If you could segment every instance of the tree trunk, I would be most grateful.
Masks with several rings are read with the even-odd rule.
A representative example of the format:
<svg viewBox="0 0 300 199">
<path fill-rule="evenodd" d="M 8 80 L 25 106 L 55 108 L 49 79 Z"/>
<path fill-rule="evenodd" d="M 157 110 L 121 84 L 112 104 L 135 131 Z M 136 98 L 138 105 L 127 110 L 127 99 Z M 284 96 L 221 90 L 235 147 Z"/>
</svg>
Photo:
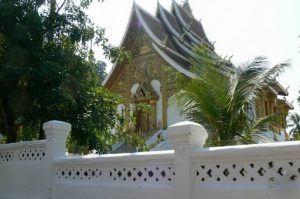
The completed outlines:
<svg viewBox="0 0 300 199">
<path fill-rule="evenodd" d="M 39 131 L 39 135 L 38 139 L 41 140 L 46 139 L 45 133 L 43 129 L 43 123 L 41 123 L 40 126 Z"/>
<path fill-rule="evenodd" d="M 15 121 L 13 117 L 7 109 L 8 105 L 7 104 L 7 100 L 3 99 L 0 99 L 0 118 L 5 128 L 4 133 L 7 137 L 7 141 L 8 143 L 12 143 L 17 141 L 17 137 L 20 126 L 19 125 L 15 125 L 14 121 Z"/>
<path fill-rule="evenodd" d="M 49 22 L 50 26 L 49 28 L 48 39 L 49 41 L 53 41 L 54 37 L 54 30 L 55 16 L 56 4 L 56 0 L 49 0 L 50 2 L 49 17 Z"/>
<path fill-rule="evenodd" d="M 7 136 L 7 143 L 12 143 L 17 142 L 17 138 L 20 127 L 19 125 L 10 125 L 8 129 Z"/>
<path fill-rule="evenodd" d="M 7 132 L 9 128 L 8 125 L 7 121 L 7 117 L 5 111 L 3 103 L 3 99 L 0 99 L 0 119 L 1 123 L 3 123 L 4 128 L 5 126 L 5 131 Z"/>
</svg>

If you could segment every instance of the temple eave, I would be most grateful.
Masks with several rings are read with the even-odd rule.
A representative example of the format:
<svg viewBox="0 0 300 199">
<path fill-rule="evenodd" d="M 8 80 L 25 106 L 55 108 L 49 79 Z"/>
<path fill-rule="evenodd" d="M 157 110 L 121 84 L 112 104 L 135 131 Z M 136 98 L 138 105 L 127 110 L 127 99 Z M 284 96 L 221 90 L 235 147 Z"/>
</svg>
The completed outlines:
<svg viewBox="0 0 300 199">
<path fill-rule="evenodd" d="M 168 52 L 165 52 L 165 49 L 163 49 L 158 46 L 154 43 L 152 43 L 153 46 L 157 53 L 169 64 L 179 72 L 182 73 L 187 76 L 194 79 L 195 75 L 187 69 L 186 68 L 190 66 L 185 66 L 185 67 L 172 58 L 172 57 L 168 55 Z"/>
<path fill-rule="evenodd" d="M 278 99 L 279 103 L 280 104 L 281 104 L 287 107 L 288 109 L 293 110 L 294 108 L 294 106 L 289 102 L 285 99 Z"/>
<path fill-rule="evenodd" d="M 275 81 L 271 83 L 271 86 L 277 91 L 279 95 L 286 96 L 288 96 L 288 92 L 276 79 Z"/>
</svg>

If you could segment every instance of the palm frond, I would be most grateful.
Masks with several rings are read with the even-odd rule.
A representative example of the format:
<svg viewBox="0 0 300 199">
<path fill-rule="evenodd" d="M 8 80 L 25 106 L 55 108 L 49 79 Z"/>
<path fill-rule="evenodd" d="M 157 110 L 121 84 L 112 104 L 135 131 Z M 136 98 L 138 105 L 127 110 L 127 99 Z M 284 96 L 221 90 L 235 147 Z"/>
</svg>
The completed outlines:
<svg viewBox="0 0 300 199">
<path fill-rule="evenodd" d="M 257 119 L 253 121 L 253 122 L 248 130 L 249 132 L 256 133 L 260 131 L 269 130 L 270 130 L 270 127 L 275 126 L 281 126 L 283 125 L 282 122 L 285 118 L 286 116 L 286 114 L 282 113 L 275 113 Z"/>
<path fill-rule="evenodd" d="M 256 99 L 262 89 L 267 86 L 270 81 L 273 80 L 275 76 L 283 71 L 290 63 L 284 63 L 276 65 L 270 68 L 266 67 L 268 63 L 266 57 L 256 57 L 254 60 L 247 64 L 236 68 L 236 75 L 233 76 L 231 93 L 233 94 L 232 101 L 231 111 L 235 112 L 239 112 L 244 108 L 243 105 L 251 103 L 252 101 Z"/>
<path fill-rule="evenodd" d="M 236 144 L 237 142 L 248 143 L 256 142 L 253 138 L 254 134 L 265 127 L 275 121 L 275 115 L 279 118 L 278 114 L 271 115 L 266 117 L 255 120 L 254 115 L 248 107 L 249 105 L 254 104 L 256 99 L 263 88 L 267 86 L 274 78 L 278 74 L 282 72 L 289 64 L 287 63 L 279 64 L 268 69 L 268 60 L 264 57 L 257 57 L 247 63 L 237 67 L 224 64 L 223 60 L 203 46 L 199 46 L 193 50 L 197 54 L 192 61 L 192 70 L 196 77 L 182 85 L 183 91 L 177 94 L 178 104 L 181 108 L 181 112 L 190 120 L 200 123 L 205 126 L 209 133 L 209 142 L 214 145 L 223 145 Z"/>
<path fill-rule="evenodd" d="M 296 113 L 295 113 L 291 115 L 290 115 L 288 119 L 288 122 L 287 127 L 290 127 L 291 128 L 289 132 L 290 136 L 296 137 L 295 136 L 298 134 L 300 134 L 300 115 Z"/>
</svg>

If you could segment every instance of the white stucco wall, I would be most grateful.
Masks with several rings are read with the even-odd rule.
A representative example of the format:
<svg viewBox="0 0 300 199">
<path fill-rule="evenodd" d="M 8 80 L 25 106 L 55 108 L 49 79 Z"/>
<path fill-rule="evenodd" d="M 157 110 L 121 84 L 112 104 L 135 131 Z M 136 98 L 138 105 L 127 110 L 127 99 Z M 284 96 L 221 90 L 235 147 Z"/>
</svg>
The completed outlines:
<svg viewBox="0 0 300 199">
<path fill-rule="evenodd" d="M 160 128 L 161 128 L 162 122 L 162 97 L 161 88 L 161 84 L 159 80 L 152 80 L 151 83 L 151 85 L 153 89 L 159 97 L 158 101 L 157 99 L 156 108 L 156 125 Z"/>
<path fill-rule="evenodd" d="M 35 141 L 33 142 L 27 142 L 8 144 L 0 144 L 0 198 L 7 199 L 13 198 L 32 199 L 36 199 L 43 198 L 43 186 L 45 182 L 45 174 L 49 174 L 49 170 L 46 169 L 45 151 L 46 143 L 45 141 Z"/>
<path fill-rule="evenodd" d="M 173 158 L 173 151 L 165 151 L 163 152 L 151 152 L 128 154 L 95 155 L 91 157 L 79 158 L 71 158 L 64 160 L 59 160 L 55 162 L 55 166 L 53 188 L 53 199 L 62 199 L 66 198 L 79 199 L 116 199 L 120 198 L 125 199 L 172 199 L 173 181 L 172 183 L 173 177 L 172 172 L 174 171 Z M 71 176 L 67 175 L 67 179 L 63 177 L 61 173 L 63 171 L 68 174 L 71 171 Z M 165 171 L 165 175 L 160 174 Z M 77 171 L 81 172 L 77 175 Z M 168 180 L 170 177 L 171 181 Z"/>
<path fill-rule="evenodd" d="M 167 125 L 169 126 L 176 123 L 181 121 L 185 121 L 187 120 L 184 116 L 180 114 L 180 111 L 177 105 L 175 100 L 175 96 L 174 95 L 172 96 L 168 99 L 167 117 Z"/>
<path fill-rule="evenodd" d="M 98 155 L 94 154 L 78 157 L 64 157 L 67 133 L 70 129 L 60 124 L 56 126 L 52 125 L 48 129 L 48 140 L 0 145 L 0 198 L 7 199 L 114 199 L 120 198 L 125 199 L 198 199 L 202 198 L 211 199 L 272 199 L 299 199 L 300 191 L 300 180 L 299 176 L 300 160 L 300 141 L 218 147 L 202 148 L 207 136 L 206 130 L 200 125 L 193 122 L 182 122 L 168 128 L 170 140 L 175 150 L 118 154 Z"/>
</svg>

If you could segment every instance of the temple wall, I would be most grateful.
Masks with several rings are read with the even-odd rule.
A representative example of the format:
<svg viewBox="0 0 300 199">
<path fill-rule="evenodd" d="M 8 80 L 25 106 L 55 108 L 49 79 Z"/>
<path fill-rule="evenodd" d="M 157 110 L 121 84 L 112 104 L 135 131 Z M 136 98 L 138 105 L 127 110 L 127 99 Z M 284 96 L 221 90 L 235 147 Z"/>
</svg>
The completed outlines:
<svg viewBox="0 0 300 199">
<path fill-rule="evenodd" d="M 206 131 L 201 125 L 191 122 L 181 122 L 168 128 L 168 135 L 174 150 L 162 151 L 99 155 L 93 154 L 85 156 L 65 156 L 65 146 L 68 133 L 71 129 L 70 124 L 57 121 L 52 121 L 43 126 L 47 137 L 47 140 L 9 144 L 0 144 L 0 198 L 7 199 L 112 199 L 120 198 L 125 199 L 197 199 L 201 198 L 212 199 L 250 199 L 254 198 L 265 199 L 298 199 L 300 194 L 300 158 L 299 154 L 300 142 L 289 142 L 232 146 L 221 147 L 203 148 L 207 135 Z"/>
</svg>

